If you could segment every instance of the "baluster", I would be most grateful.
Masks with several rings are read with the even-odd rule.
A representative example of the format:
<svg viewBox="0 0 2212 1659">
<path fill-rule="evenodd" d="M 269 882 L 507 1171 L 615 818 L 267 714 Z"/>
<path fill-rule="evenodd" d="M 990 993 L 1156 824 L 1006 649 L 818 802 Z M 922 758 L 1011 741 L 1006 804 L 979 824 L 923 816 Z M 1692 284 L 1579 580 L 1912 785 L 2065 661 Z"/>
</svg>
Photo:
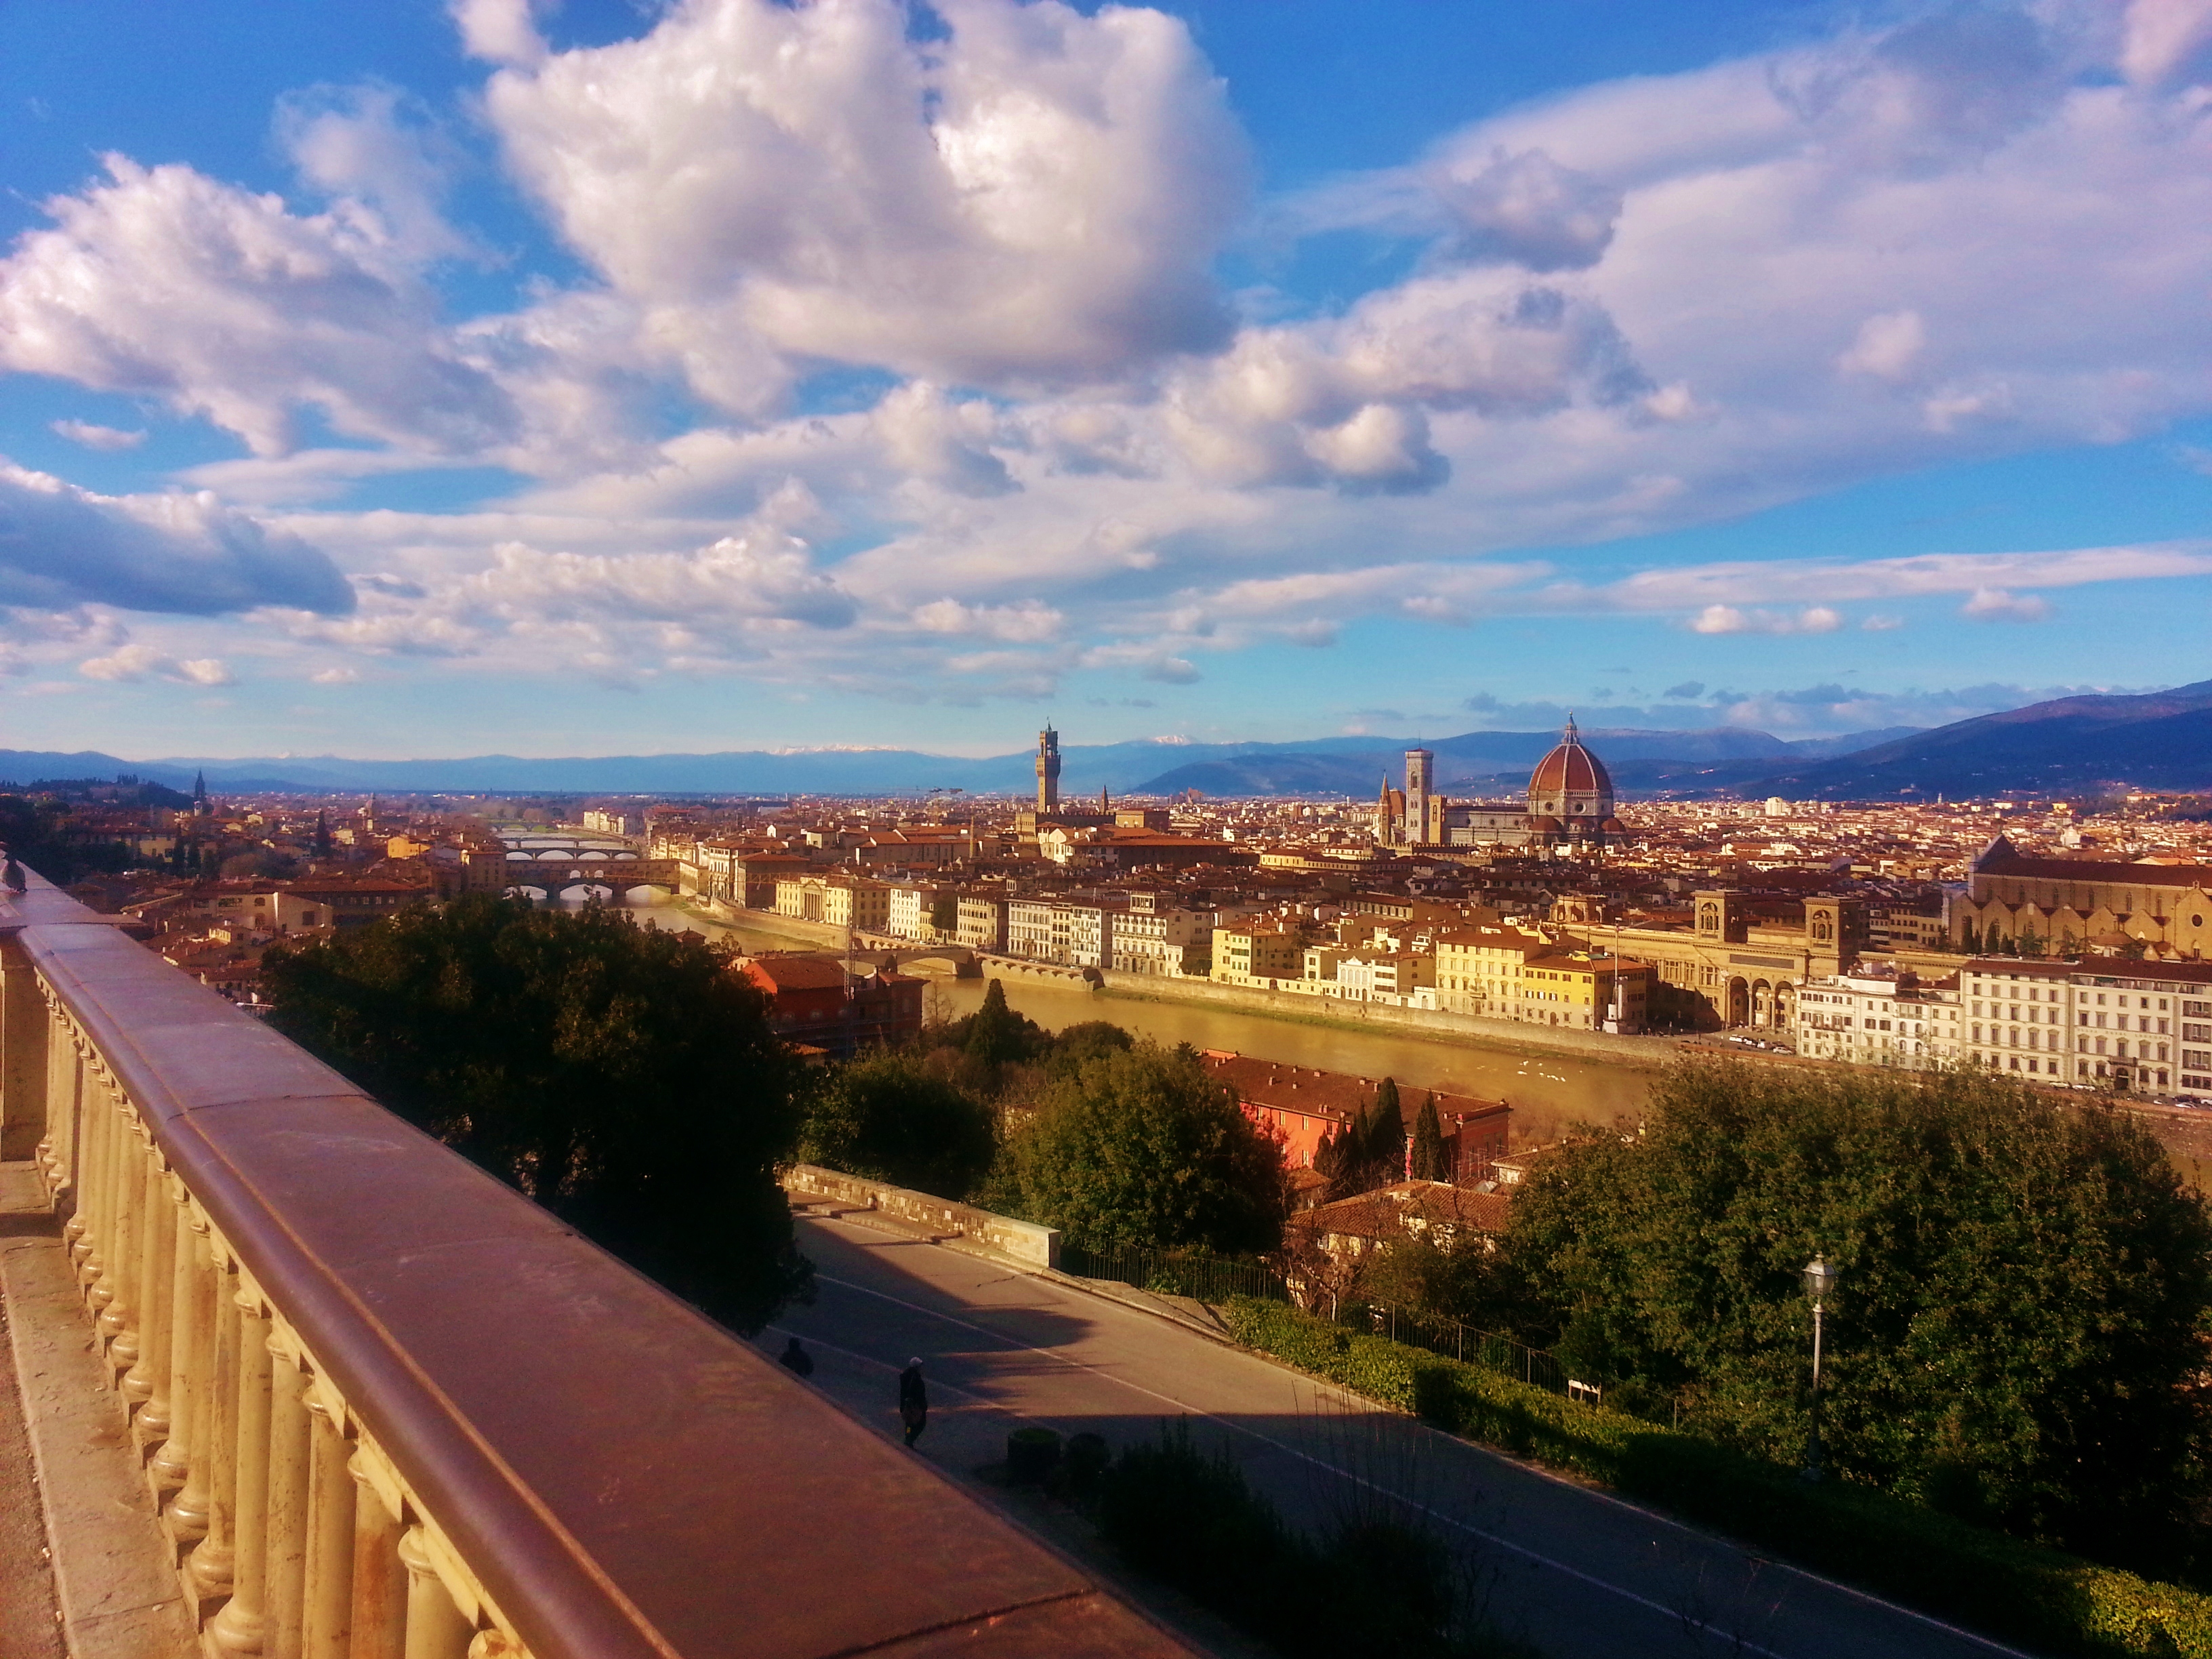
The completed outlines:
<svg viewBox="0 0 2212 1659">
<path fill-rule="evenodd" d="M 162 1292 L 173 1282 L 175 1235 L 168 1195 L 172 1180 L 157 1152 L 149 1146 L 144 1161 L 143 1178 L 137 1207 L 140 1216 L 139 1282 L 144 1285 L 139 1358 L 123 1379 L 125 1397 L 143 1402 L 134 1429 L 142 1446 L 161 1443 L 170 1433 L 171 1337 L 173 1322 L 173 1297 Z"/>
<path fill-rule="evenodd" d="M 308 1516 L 311 1426 L 301 1358 L 280 1342 L 281 1333 L 272 1332 L 265 1597 L 263 1650 L 267 1659 L 301 1659 Z"/>
<path fill-rule="evenodd" d="M 467 1659 L 531 1659 L 529 1650 L 518 1640 L 500 1631 L 487 1630 L 477 1632 L 467 1650 Z"/>
<path fill-rule="evenodd" d="M 82 1118 L 87 1142 L 82 1229 L 71 1251 L 88 1307 L 95 1315 L 106 1302 L 99 1287 L 102 1265 L 100 1256 L 107 1219 L 107 1182 L 111 1122 L 103 1092 L 94 1079 L 82 1077 Z"/>
<path fill-rule="evenodd" d="M 237 1364 L 234 1565 L 230 1597 L 209 1626 L 216 1653 L 240 1659 L 262 1654 L 267 1601 L 269 1544 L 269 1507 L 272 1413 L 272 1363 L 270 1322 L 241 1283 L 237 1291 Z"/>
<path fill-rule="evenodd" d="M 173 1536 L 181 1543 L 195 1543 L 207 1535 L 213 1488 L 204 1442 L 210 1419 L 213 1355 L 215 1274 L 209 1224 L 192 1211 L 180 1182 L 175 1188 L 179 1229 L 175 1238 L 179 1263 L 174 1285 L 172 1382 L 173 1427 L 168 1445 L 170 1467 L 185 1468 L 185 1480 L 165 1513 Z"/>
<path fill-rule="evenodd" d="M 108 1358 L 113 1372 L 127 1372 L 140 1359 L 143 1266 L 145 1212 L 143 1200 L 149 1138 L 144 1125 L 124 1110 L 120 1097 L 116 1097 L 120 1131 L 118 1139 L 118 1159 L 113 1179 L 114 1218 L 107 1258 L 113 1270 L 114 1296 L 100 1317 L 99 1327 L 109 1337 Z"/>
<path fill-rule="evenodd" d="M 404 1659 L 409 1592 L 408 1573 L 403 1568 L 399 1549 L 401 1529 L 398 1516 L 373 1478 L 367 1451 L 356 1449 L 348 1467 L 357 1488 L 353 1539 L 350 1659 Z"/>
<path fill-rule="evenodd" d="M 339 1422 L 326 1401 L 311 1396 L 309 1522 L 303 1603 L 303 1659 L 347 1659 L 351 1638 L 352 1576 L 357 1496 L 349 1466 L 350 1449 Z"/>
<path fill-rule="evenodd" d="M 420 1526 L 412 1526 L 403 1534 L 398 1545 L 399 1559 L 408 1575 L 405 1636 L 404 1659 L 467 1659 L 473 1627 L 459 1611 L 434 1569 Z"/>
<path fill-rule="evenodd" d="M 212 1369 L 208 1385 L 206 1410 L 201 1419 L 200 1447 L 209 1469 L 210 1499 L 207 1535 L 191 1552 L 186 1565 L 189 1582 L 203 1603 L 231 1593 L 235 1567 L 240 1459 L 239 1455 L 241 1318 L 234 1272 L 226 1263 L 215 1263 L 212 1269 L 214 1334 Z"/>
<path fill-rule="evenodd" d="M 64 1241 L 73 1246 L 82 1230 L 83 1185 L 83 1134 L 81 1121 L 81 1077 L 79 1059 L 70 1036 L 55 1006 L 50 1003 L 46 1011 L 47 1092 L 49 1133 L 52 1149 L 49 1173 L 50 1187 L 58 1203 L 65 1203 L 68 1217 L 64 1224 Z"/>
<path fill-rule="evenodd" d="M 191 1413 L 189 1370 L 191 1346 L 193 1231 L 188 1198 L 180 1182 L 173 1182 L 164 1196 L 172 1238 L 168 1300 L 171 1306 L 169 1401 L 170 1419 L 168 1435 L 149 1460 L 149 1476 L 159 1492 L 176 1492 L 185 1486 L 191 1474 Z"/>
</svg>

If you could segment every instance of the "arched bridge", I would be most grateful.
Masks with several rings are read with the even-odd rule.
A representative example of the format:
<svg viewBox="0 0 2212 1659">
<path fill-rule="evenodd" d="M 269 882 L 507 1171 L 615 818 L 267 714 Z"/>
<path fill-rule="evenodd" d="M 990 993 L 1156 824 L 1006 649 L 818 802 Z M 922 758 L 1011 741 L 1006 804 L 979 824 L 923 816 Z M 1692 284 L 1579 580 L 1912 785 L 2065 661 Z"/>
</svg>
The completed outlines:
<svg viewBox="0 0 2212 1659">
<path fill-rule="evenodd" d="M 565 850 L 542 854 L 509 852 L 505 863 L 507 885 L 536 887 L 550 895 L 580 884 L 604 887 L 619 893 L 646 885 L 676 891 L 678 865 L 675 860 L 652 860 L 619 852 L 599 857 L 585 857 Z"/>
<path fill-rule="evenodd" d="M 954 966 L 957 978 L 980 977 L 981 967 L 975 951 L 968 946 L 951 943 L 927 944 L 861 934 L 854 936 L 855 961 L 873 967 L 889 958 L 895 967 L 902 967 L 916 961 L 933 959 L 947 961 Z"/>
</svg>

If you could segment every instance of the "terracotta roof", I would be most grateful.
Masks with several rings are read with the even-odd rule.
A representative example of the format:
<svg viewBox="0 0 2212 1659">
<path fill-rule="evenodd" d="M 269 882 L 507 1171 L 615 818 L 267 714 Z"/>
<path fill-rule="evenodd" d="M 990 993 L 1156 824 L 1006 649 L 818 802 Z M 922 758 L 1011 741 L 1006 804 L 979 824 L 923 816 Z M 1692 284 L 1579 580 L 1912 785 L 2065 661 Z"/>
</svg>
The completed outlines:
<svg viewBox="0 0 2212 1659">
<path fill-rule="evenodd" d="M 846 988 L 847 977 L 842 962 L 811 956 L 748 957 L 742 965 L 748 973 L 765 979 L 778 991 Z"/>
<path fill-rule="evenodd" d="M 2212 892 L 2212 867 L 2197 865 L 2156 865 L 2099 860 L 2039 858 L 2002 854 L 1977 862 L 1972 873 L 1978 876 L 2189 889 L 2194 887 Z"/>
<path fill-rule="evenodd" d="M 1576 726 L 1570 720 L 1563 739 L 1538 764 L 1530 778 L 1529 793 L 1553 796 L 1571 793 L 1613 793 L 1608 773 L 1595 755 L 1580 743 Z"/>
<path fill-rule="evenodd" d="M 1389 1240 L 1409 1230 L 1409 1221 L 1431 1227 L 1464 1227 L 1487 1234 L 1503 1233 L 1508 1224 L 1511 1200 L 1509 1192 L 1483 1193 L 1439 1182 L 1410 1181 L 1312 1208 L 1291 1216 L 1290 1225 L 1340 1236 Z"/>
<path fill-rule="evenodd" d="M 1223 1051 L 1207 1050 L 1203 1056 L 1209 1073 L 1236 1087 L 1240 1100 L 1259 1107 L 1296 1111 L 1347 1121 L 1363 1109 L 1379 1087 L 1379 1079 L 1291 1066 Z M 1463 1119 L 1480 1117 L 1510 1109 L 1504 1102 L 1437 1091 L 1436 1100 L 1440 1123 L 1447 1134 Z M 1401 1111 L 1410 1132 L 1427 1091 L 1401 1085 Z"/>
</svg>

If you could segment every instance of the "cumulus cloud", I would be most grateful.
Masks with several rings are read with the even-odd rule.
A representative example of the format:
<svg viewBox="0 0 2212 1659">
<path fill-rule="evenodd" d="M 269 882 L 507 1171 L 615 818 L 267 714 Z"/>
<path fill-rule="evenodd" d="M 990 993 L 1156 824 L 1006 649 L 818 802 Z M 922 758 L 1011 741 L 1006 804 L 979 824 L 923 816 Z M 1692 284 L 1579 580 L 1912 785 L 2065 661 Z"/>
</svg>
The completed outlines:
<svg viewBox="0 0 2212 1659">
<path fill-rule="evenodd" d="M 473 49 L 508 60 L 487 88 L 485 106 L 513 166 L 576 250 L 681 349 L 708 396 L 758 372 L 762 348 L 979 386 L 1116 378 L 1148 356 L 1217 345 L 1231 328 L 1209 265 L 1244 195 L 1243 140 L 1183 23 L 1153 10 L 957 0 L 936 7 L 947 37 L 921 42 L 896 0 L 830 0 L 801 8 L 759 0 L 689 0 L 638 40 L 529 60 L 510 42 L 516 7 L 474 0 L 462 10 Z"/>
<path fill-rule="evenodd" d="M 410 274 L 382 222 L 364 210 L 305 216 L 289 213 L 278 198 L 237 190 L 179 164 L 149 168 L 111 155 L 106 182 L 44 204 L 54 228 L 27 233 L 0 269 L 0 368 L 58 376 L 92 387 L 159 398 L 183 415 L 201 415 L 239 435 L 258 454 L 280 454 L 294 446 L 295 411 L 313 407 L 340 433 L 419 447 L 477 449 L 507 433 L 515 416 L 503 391 L 439 343 L 434 297 Z"/>
<path fill-rule="evenodd" d="M 911 615 L 915 625 L 931 634 L 980 635 L 1011 642 L 1034 643 L 1058 637 L 1066 623 L 1062 612 L 1033 600 L 1007 606 L 969 606 L 948 597 L 916 608 Z"/>
<path fill-rule="evenodd" d="M 303 540 L 222 504 L 209 492 L 117 497 L 96 495 L 50 476 L 0 463 L 0 605 L 58 609 L 94 602 L 140 611 L 208 616 L 273 605 L 337 615 L 353 607 L 353 590 L 324 553 Z"/>
<path fill-rule="evenodd" d="M 127 643 L 106 656 L 87 659 L 79 664 L 79 672 L 88 678 L 112 682 L 134 682 L 155 678 L 199 687 L 217 687 L 234 684 L 234 678 L 224 661 L 213 658 L 179 659 L 143 643 Z"/>
<path fill-rule="evenodd" d="M 1828 606 L 1809 606 L 1794 613 L 1741 608 L 1716 603 L 1703 609 L 1688 623 L 1692 631 L 1702 635 L 1756 634 L 1775 635 L 1822 634 L 1835 632 L 1844 625 L 1841 613 Z"/>
<path fill-rule="evenodd" d="M 2127 78 L 2139 84 L 2154 85 L 2179 76 L 2200 62 L 2212 42 L 2212 0 L 2134 0 L 2126 7 L 2118 64 Z"/>
<path fill-rule="evenodd" d="M 306 183 L 324 196 L 369 204 L 381 216 L 383 237 L 392 250 L 416 262 L 473 252 L 473 243 L 446 221 L 441 207 L 453 173 L 461 165 L 459 147 L 441 130 L 418 100 L 386 84 L 319 88 L 289 94 L 277 104 L 276 136 Z"/>
<path fill-rule="evenodd" d="M 109 453 L 128 451 L 143 444 L 148 434 L 143 429 L 127 430 L 70 419 L 58 419 L 49 423 L 51 430 L 67 440 L 89 449 Z"/>
<path fill-rule="evenodd" d="M 2047 601 L 2036 595 L 2015 595 L 2001 587 L 1984 586 L 1977 588 L 1960 608 L 1960 614 L 1974 621 L 2027 623 L 2043 621 L 2050 616 L 2052 609 Z"/>
<path fill-rule="evenodd" d="M 1623 199 L 1620 191 L 1586 173 L 1563 167 L 1540 148 L 1508 155 L 1501 148 L 1482 162 L 1462 155 L 1438 171 L 1432 187 L 1455 223 L 1448 252 L 1459 258 L 1504 260 L 1537 271 L 1583 268 L 1595 263 L 1609 243 Z"/>
<path fill-rule="evenodd" d="M 1838 367 L 1846 374 L 1863 374 L 1892 381 L 1905 379 L 1926 343 L 1924 325 L 1917 313 L 1909 310 L 1876 314 L 1862 324 L 1850 347 L 1838 358 Z"/>
</svg>

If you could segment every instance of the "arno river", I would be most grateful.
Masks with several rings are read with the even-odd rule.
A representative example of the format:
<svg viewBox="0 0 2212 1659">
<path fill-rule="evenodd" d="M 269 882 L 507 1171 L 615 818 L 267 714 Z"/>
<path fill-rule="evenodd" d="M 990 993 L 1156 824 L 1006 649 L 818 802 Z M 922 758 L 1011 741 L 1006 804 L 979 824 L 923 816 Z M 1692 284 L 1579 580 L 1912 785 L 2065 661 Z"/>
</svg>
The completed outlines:
<svg viewBox="0 0 2212 1659">
<path fill-rule="evenodd" d="M 1010 1005 L 1050 1030 L 1091 1019 L 1103 1019 L 1160 1042 L 1242 1052 L 1290 1064 L 1397 1080 L 1401 1087 L 1433 1088 L 1509 1102 L 1516 1108 L 1514 1145 L 1548 1140 L 1577 1119 L 1604 1124 L 1642 1107 L 1651 1074 L 1646 1070 L 1608 1066 L 1566 1055 L 1525 1054 L 1443 1039 L 1309 1024 L 1210 1006 L 1101 994 L 1067 981 L 1030 979 L 1018 973 L 1003 980 Z M 690 928 L 761 950 L 808 948 L 785 936 L 707 921 L 654 895 L 649 902 L 642 894 L 627 908 L 641 921 L 650 917 L 664 928 Z M 932 1014 L 957 1018 L 979 1006 L 988 981 L 938 975 L 930 992 Z M 532 848 L 592 844 L 594 838 L 532 836 Z M 562 902 L 572 908 L 585 902 L 581 892 L 573 892 Z"/>
</svg>

